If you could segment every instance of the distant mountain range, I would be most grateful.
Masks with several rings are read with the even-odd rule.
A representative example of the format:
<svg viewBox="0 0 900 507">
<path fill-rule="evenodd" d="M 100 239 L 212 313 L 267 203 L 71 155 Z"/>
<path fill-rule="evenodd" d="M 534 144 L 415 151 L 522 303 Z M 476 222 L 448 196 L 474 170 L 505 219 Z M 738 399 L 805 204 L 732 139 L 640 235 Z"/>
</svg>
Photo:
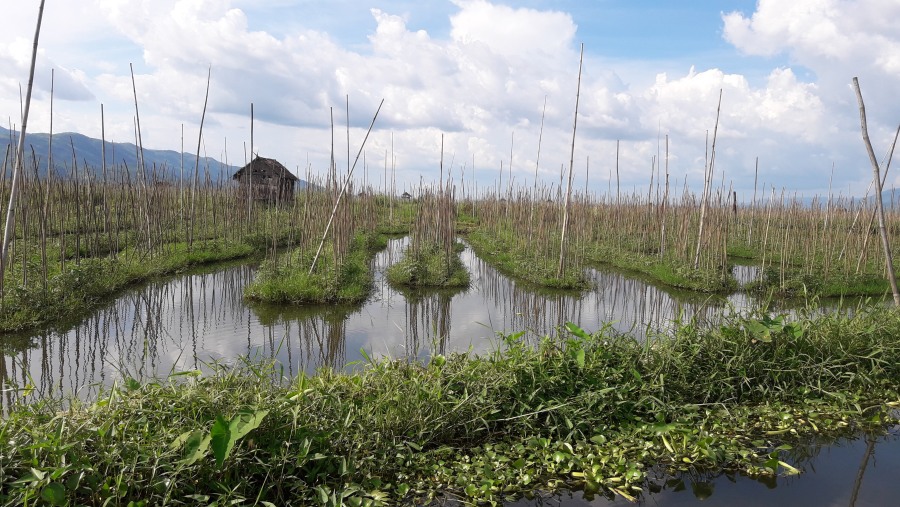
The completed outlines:
<svg viewBox="0 0 900 507">
<path fill-rule="evenodd" d="M 56 173 L 65 176 L 71 173 L 74 158 L 80 171 L 86 168 L 98 174 L 102 171 L 102 141 L 76 133 L 63 133 L 53 134 L 52 147 L 52 159 Z M 143 151 L 144 165 L 148 172 L 155 168 L 169 177 L 179 177 L 182 165 L 182 154 L 172 150 L 152 150 L 145 147 Z M 137 168 L 137 149 L 134 143 L 118 143 L 106 142 L 106 167 L 126 165 L 133 173 Z M 40 174 L 46 174 L 50 142 L 49 134 L 28 132 L 26 136 L 26 163 L 32 164 L 32 149 L 38 161 Z M 201 157 L 200 162 L 201 170 L 208 168 L 212 181 L 218 180 L 220 174 L 225 178 L 229 178 L 240 168 L 225 164 L 213 158 Z M 0 158 L 9 151 L 9 166 L 11 167 L 18 140 L 18 132 L 0 127 Z M 186 174 L 195 167 L 196 156 L 185 152 L 183 162 Z"/>
</svg>

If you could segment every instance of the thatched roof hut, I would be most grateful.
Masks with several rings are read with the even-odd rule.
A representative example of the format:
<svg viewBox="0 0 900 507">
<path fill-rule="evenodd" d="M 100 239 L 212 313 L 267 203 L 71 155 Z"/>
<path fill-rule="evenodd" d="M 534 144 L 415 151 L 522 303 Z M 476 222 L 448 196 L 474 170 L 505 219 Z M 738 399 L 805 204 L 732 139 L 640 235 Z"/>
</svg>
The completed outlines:
<svg viewBox="0 0 900 507">
<path fill-rule="evenodd" d="M 248 164 L 236 172 L 233 177 L 239 184 L 244 195 L 252 191 L 253 199 L 269 202 L 292 200 L 294 194 L 294 183 L 300 180 L 283 165 L 276 160 L 257 156 Z"/>
</svg>

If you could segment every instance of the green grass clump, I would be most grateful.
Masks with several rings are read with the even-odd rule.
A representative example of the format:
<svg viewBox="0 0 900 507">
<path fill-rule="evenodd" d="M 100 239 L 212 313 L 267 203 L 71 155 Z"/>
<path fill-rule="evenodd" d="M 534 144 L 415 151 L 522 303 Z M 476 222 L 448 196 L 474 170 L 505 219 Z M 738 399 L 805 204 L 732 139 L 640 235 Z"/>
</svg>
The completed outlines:
<svg viewBox="0 0 900 507">
<path fill-rule="evenodd" d="M 477 229 L 467 234 L 466 238 L 473 249 L 479 257 L 488 262 L 505 274 L 545 288 L 572 290 L 586 290 L 591 286 L 582 268 L 568 266 L 561 277 L 557 276 L 558 260 L 544 256 L 537 256 L 530 252 L 521 250 L 515 247 L 516 242 L 501 235 L 492 234 L 482 229 Z"/>
<path fill-rule="evenodd" d="M 85 314 L 117 292 L 128 286 L 148 280 L 154 277 L 172 274 L 200 265 L 247 257 L 257 252 L 251 245 L 240 243 L 227 243 L 223 241 L 202 241 L 194 244 L 192 248 L 184 243 L 168 245 L 151 257 L 145 258 L 133 251 L 124 251 L 114 258 L 91 258 L 69 264 L 65 272 L 57 272 L 49 276 L 46 290 L 40 282 L 32 282 L 27 288 L 7 286 L 0 310 L 0 332 L 19 331 L 65 321 Z"/>
<path fill-rule="evenodd" d="M 675 470 L 740 470 L 754 476 L 796 472 L 786 446 L 817 435 L 837 435 L 896 422 L 890 411 L 900 405 L 895 387 L 900 380 L 900 313 L 894 309 L 870 308 L 845 316 L 806 318 L 793 322 L 771 317 L 736 318 L 715 330 L 701 330 L 688 323 L 671 334 L 642 343 L 632 337 L 603 331 L 590 335 L 570 324 L 568 337 L 527 345 L 519 335 L 505 336 L 503 349 L 483 358 L 465 354 L 433 357 L 428 364 L 390 360 L 372 361 L 354 373 L 319 372 L 316 376 L 282 379 L 271 365 L 220 366 L 210 376 L 192 372 L 153 382 L 127 381 L 91 402 L 42 401 L 13 407 L 0 424 L 0 505 L 52 504 L 227 505 L 268 502 L 278 505 L 378 505 L 427 501 L 444 492 L 469 502 L 496 502 L 527 491 L 574 487 L 632 498 L 644 491 L 650 466 L 663 465 Z"/>
<path fill-rule="evenodd" d="M 353 240 L 349 253 L 342 264 L 337 267 L 334 262 L 330 243 L 321 253 L 314 272 L 310 275 L 309 270 L 315 251 L 309 250 L 304 251 L 296 250 L 287 257 L 279 259 L 277 264 L 270 260 L 263 264 L 255 280 L 245 288 L 245 297 L 251 300 L 279 304 L 310 304 L 341 303 L 348 304 L 362 302 L 371 294 L 373 279 L 371 260 L 376 252 L 386 247 L 387 241 L 384 236 L 372 234 L 358 234 Z"/>
<path fill-rule="evenodd" d="M 385 274 L 388 280 L 393 286 L 416 287 L 468 287 L 470 283 L 470 276 L 459 256 L 464 245 L 457 243 L 452 256 L 448 259 L 442 248 L 435 244 L 428 245 L 416 251 L 408 249 L 403 259 L 388 268 Z"/>
<path fill-rule="evenodd" d="M 731 293 L 738 289 L 737 282 L 728 270 L 721 270 L 697 269 L 669 258 L 660 259 L 657 255 L 652 255 L 621 251 L 595 244 L 592 249 L 586 252 L 588 259 L 599 264 L 607 264 L 622 269 L 643 273 L 662 283 L 675 287 L 706 293 Z"/>
<path fill-rule="evenodd" d="M 785 270 L 773 266 L 769 266 L 762 270 L 758 279 L 748 284 L 748 290 L 759 293 L 768 293 L 778 297 L 802 297 L 806 296 L 835 297 L 866 296 L 882 296 L 891 292 L 887 279 L 882 275 L 869 273 L 847 274 L 834 273 L 830 276 L 824 275 L 821 271 L 813 273 L 797 268 L 789 268 Z"/>
</svg>

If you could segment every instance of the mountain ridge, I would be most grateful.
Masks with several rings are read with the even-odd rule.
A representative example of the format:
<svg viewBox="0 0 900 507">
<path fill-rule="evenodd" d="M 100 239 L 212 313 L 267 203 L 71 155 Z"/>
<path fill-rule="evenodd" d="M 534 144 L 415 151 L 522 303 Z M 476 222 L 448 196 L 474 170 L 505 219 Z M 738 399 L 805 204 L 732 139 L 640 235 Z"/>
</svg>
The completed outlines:
<svg viewBox="0 0 900 507">
<path fill-rule="evenodd" d="M 53 133 L 52 146 L 54 172 L 69 175 L 73 167 L 73 155 L 80 171 L 86 168 L 98 175 L 102 174 L 103 163 L 102 146 L 104 141 L 74 132 Z M 155 168 L 160 171 L 163 179 L 179 179 L 182 169 L 182 155 L 184 172 L 190 175 L 196 166 L 197 157 L 193 154 L 163 149 L 149 149 L 145 147 L 143 151 L 144 166 L 148 172 Z M 137 146 L 132 143 L 111 142 L 106 141 L 106 167 L 126 165 L 132 173 L 137 170 Z M 50 151 L 50 135 L 46 133 L 30 133 L 26 133 L 26 162 L 32 164 L 32 151 L 38 162 L 38 170 L 41 175 L 46 175 Z M 226 164 L 212 157 L 200 157 L 200 171 L 209 171 L 210 178 L 215 182 L 218 178 L 229 179 L 240 167 Z M 18 131 L 11 131 L 0 126 L 0 154 L 8 157 L 7 166 L 12 166 L 19 135 Z M 307 183 L 301 179 L 298 187 L 303 188 Z"/>
</svg>

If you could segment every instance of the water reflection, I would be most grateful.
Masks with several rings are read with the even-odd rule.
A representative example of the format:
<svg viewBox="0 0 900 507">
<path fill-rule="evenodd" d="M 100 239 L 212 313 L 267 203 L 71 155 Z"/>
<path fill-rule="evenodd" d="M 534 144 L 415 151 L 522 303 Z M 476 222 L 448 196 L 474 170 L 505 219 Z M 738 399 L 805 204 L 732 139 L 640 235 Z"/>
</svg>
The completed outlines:
<svg viewBox="0 0 900 507">
<path fill-rule="evenodd" d="M 501 274 L 466 247 L 461 258 L 472 275 L 472 287 L 462 291 L 396 291 L 381 276 L 384 269 L 399 259 L 408 240 L 395 238 L 375 259 L 375 286 L 372 297 L 361 306 L 290 307 L 245 303 L 242 289 L 254 277 L 254 265 L 230 265 L 154 282 L 128 291 L 82 321 L 66 327 L 25 335 L 0 336 L 0 378 L 4 390 L 1 403 L 8 406 L 14 398 L 13 389 L 33 385 L 38 395 L 87 396 L 93 385 L 107 385 L 126 376 L 140 379 L 166 375 L 174 371 L 207 368 L 212 361 L 232 362 L 241 356 L 275 359 L 289 376 L 323 367 L 342 368 L 365 357 L 361 350 L 372 357 L 425 358 L 436 352 L 444 354 L 456 351 L 488 352 L 498 345 L 497 334 L 527 331 L 530 337 L 553 335 L 569 320 L 591 332 L 604 327 L 643 336 L 668 329 L 676 319 L 709 322 L 754 302 L 740 293 L 728 298 L 707 296 L 661 288 L 642 279 L 613 272 L 590 271 L 595 289 L 582 294 L 541 290 L 517 282 Z"/>
</svg>

